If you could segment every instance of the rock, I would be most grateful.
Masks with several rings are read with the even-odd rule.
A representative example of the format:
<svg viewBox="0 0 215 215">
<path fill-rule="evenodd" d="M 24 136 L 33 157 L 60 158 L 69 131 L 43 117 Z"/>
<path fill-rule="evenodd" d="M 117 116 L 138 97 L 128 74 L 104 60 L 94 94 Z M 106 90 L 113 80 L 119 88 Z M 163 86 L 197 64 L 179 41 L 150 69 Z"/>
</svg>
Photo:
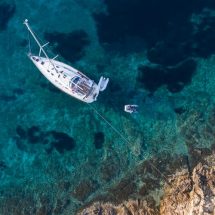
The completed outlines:
<svg viewBox="0 0 215 215">
<path fill-rule="evenodd" d="M 6 30 L 7 28 L 8 23 L 13 16 L 14 16 L 16 9 L 16 8 L 15 4 L 9 4 L 5 2 L 1 1 L 0 6 L 0 31 Z"/>
<path fill-rule="evenodd" d="M 76 214 L 81 215 L 91 214 L 114 215 L 134 215 L 138 214 L 145 215 L 172 215 L 174 214 L 179 215 L 190 214 L 194 215 L 205 214 L 203 215 L 215 214 L 215 158 L 214 154 L 205 158 L 204 159 L 204 165 L 200 162 L 196 165 L 190 174 L 187 169 L 178 167 L 174 174 L 168 178 L 169 183 L 164 186 L 163 192 L 163 196 L 159 203 L 150 195 L 147 196 L 143 194 L 139 193 L 140 199 L 132 199 L 131 193 L 135 193 L 136 188 L 130 185 L 132 181 L 126 180 L 122 181 L 115 189 L 110 191 L 116 199 L 112 202 L 103 202 L 104 200 L 95 199 L 96 201 Z"/>
<path fill-rule="evenodd" d="M 54 48 L 53 46 L 54 51 L 58 53 L 66 60 L 73 63 L 76 61 L 80 60 L 84 55 L 85 53 L 85 47 L 89 45 L 90 43 L 89 37 L 87 33 L 85 31 L 81 30 L 77 30 L 72 32 L 67 33 L 55 32 L 46 32 L 45 35 L 45 39 L 51 42 L 52 43 L 54 43 Z M 72 52 L 70 51 L 73 50 Z"/>
<path fill-rule="evenodd" d="M 83 211 L 78 213 L 78 215 L 82 215 L 87 214 L 92 215 L 90 214 L 115 215 L 134 215 L 138 214 L 149 215 L 158 215 L 158 210 L 155 205 L 151 206 L 147 201 L 143 200 L 130 200 L 123 202 L 123 203 L 116 206 L 116 205 L 109 203 L 104 203 L 104 204 L 96 202 L 88 208 L 83 210 Z"/>
<path fill-rule="evenodd" d="M 105 142 L 105 137 L 103 132 L 96 132 L 94 135 L 94 143 L 92 144 L 94 144 L 96 149 L 101 149 L 103 146 L 104 140 Z"/>
<path fill-rule="evenodd" d="M 209 165 L 204 165 L 200 163 L 194 168 L 192 173 L 192 177 L 190 179 L 188 172 L 182 171 L 177 175 L 172 177 L 171 186 L 166 186 L 164 195 L 161 201 L 160 206 L 160 215 L 169 215 L 176 214 L 180 215 L 185 214 L 215 214 L 215 171 L 215 160 L 213 156 L 211 156 L 208 161 Z"/>
<path fill-rule="evenodd" d="M 88 180 L 84 180 L 82 181 L 77 185 L 72 193 L 72 196 L 78 200 L 81 201 L 83 201 L 95 190 L 96 186 L 95 182 L 93 181 Z"/>
</svg>

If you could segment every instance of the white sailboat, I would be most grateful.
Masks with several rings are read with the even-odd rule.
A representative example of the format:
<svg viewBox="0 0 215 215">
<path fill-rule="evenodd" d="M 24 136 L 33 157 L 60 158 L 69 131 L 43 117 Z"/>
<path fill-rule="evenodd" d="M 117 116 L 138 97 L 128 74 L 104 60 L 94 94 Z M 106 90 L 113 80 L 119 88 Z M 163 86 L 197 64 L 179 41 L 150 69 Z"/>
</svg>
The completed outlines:
<svg viewBox="0 0 215 215">
<path fill-rule="evenodd" d="M 110 78 L 101 77 L 99 83 L 97 84 L 81 72 L 74 68 L 62 62 L 55 60 L 57 56 L 51 59 L 48 56 L 44 49 L 44 48 L 48 43 L 41 45 L 39 41 L 31 29 L 28 23 L 27 18 L 24 23 L 38 45 L 40 49 L 38 55 L 34 55 L 30 52 L 28 55 L 30 59 L 44 76 L 54 85 L 61 90 L 66 93 L 75 98 L 87 103 L 91 103 L 96 101 L 100 91 L 104 91 L 106 88 Z M 41 53 L 43 53 L 45 57 L 41 57 Z"/>
</svg>

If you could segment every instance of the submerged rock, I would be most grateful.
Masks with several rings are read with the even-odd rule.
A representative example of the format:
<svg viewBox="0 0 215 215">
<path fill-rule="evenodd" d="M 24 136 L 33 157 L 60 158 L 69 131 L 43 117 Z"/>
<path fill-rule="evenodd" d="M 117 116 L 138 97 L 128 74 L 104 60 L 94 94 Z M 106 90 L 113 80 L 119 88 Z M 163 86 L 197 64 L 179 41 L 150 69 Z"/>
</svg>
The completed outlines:
<svg viewBox="0 0 215 215">
<path fill-rule="evenodd" d="M 59 153 L 63 153 L 64 151 L 68 151 L 73 149 L 75 146 L 75 140 L 67 134 L 62 132 L 52 131 L 49 133 L 53 136 L 54 140 L 51 144 L 52 146 L 56 148 L 56 149 Z"/>
<path fill-rule="evenodd" d="M 34 125 L 29 128 L 26 129 L 19 125 L 16 128 L 16 132 L 17 136 L 16 143 L 19 148 L 23 150 L 27 149 L 29 144 L 33 145 L 38 144 L 45 145 L 44 150 L 45 148 L 47 153 L 51 153 L 54 148 L 61 154 L 67 151 L 70 151 L 74 149 L 75 145 L 75 140 L 69 135 L 63 132 L 55 131 L 49 131 L 45 132 L 38 126 Z M 24 144 L 26 139 L 28 144 Z"/>
<path fill-rule="evenodd" d="M 96 132 L 94 135 L 94 144 L 96 149 L 101 149 L 103 146 L 104 140 L 105 142 L 105 137 L 103 132 Z"/>
<path fill-rule="evenodd" d="M 29 143 L 33 144 L 38 143 L 40 142 L 42 137 L 41 134 L 40 128 L 37 126 L 34 126 L 30 127 L 27 131 L 27 132 Z"/>
<path fill-rule="evenodd" d="M 0 5 L 0 31 L 6 30 L 7 29 L 7 25 L 10 20 L 14 15 L 15 14 L 16 6 L 13 4 L 9 4 L 5 2 L 1 2 Z"/>
<path fill-rule="evenodd" d="M 196 70 L 196 62 L 192 59 L 188 59 L 184 61 L 171 68 L 167 67 L 157 66 L 158 67 L 146 66 L 141 66 L 138 68 L 139 74 L 138 72 L 137 82 L 144 86 L 144 88 L 151 92 L 152 93 L 162 86 L 165 85 L 170 92 L 175 93 L 180 92 L 186 85 L 190 84 L 193 76 Z"/>
<path fill-rule="evenodd" d="M 78 215 L 91 214 L 113 215 L 134 215 L 139 214 L 146 215 L 144 214 L 151 215 L 155 215 L 159 214 L 158 211 L 158 210 L 154 204 L 154 201 L 153 203 L 145 200 L 131 200 L 129 201 L 123 202 L 122 204 L 116 205 L 109 203 L 101 204 L 103 203 L 95 203 L 90 207 L 89 208 L 82 211 L 83 212 L 78 213 Z"/>
<path fill-rule="evenodd" d="M 93 191 L 96 187 L 96 183 L 94 181 L 88 180 L 84 180 L 79 183 L 71 194 L 73 197 L 80 201 L 84 201 Z"/>
<path fill-rule="evenodd" d="M 54 50 L 55 52 L 60 54 L 63 58 L 73 63 L 74 62 L 79 60 L 84 56 L 85 52 L 84 50 L 86 46 L 88 46 L 90 43 L 90 39 L 89 41 L 88 35 L 85 31 L 81 30 L 77 30 L 66 34 L 66 33 L 55 32 L 47 33 L 46 31 L 45 35 L 45 39 L 51 42 L 52 43 L 54 43 Z"/>
</svg>

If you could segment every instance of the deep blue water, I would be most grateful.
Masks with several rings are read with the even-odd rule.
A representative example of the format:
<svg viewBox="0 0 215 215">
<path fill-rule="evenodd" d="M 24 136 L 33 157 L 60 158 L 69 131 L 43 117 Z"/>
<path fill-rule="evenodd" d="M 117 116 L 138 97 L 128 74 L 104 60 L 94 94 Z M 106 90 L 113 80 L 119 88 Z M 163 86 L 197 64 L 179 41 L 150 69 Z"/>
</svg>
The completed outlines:
<svg viewBox="0 0 215 215">
<path fill-rule="evenodd" d="M 29 214 L 75 214 L 77 210 L 95 199 L 116 200 L 120 201 L 137 195 L 138 179 L 133 190 L 122 195 L 115 195 L 113 187 L 124 178 L 132 176 L 132 171 L 140 164 L 149 159 L 159 159 L 164 162 L 158 168 L 165 176 L 165 167 L 177 156 L 187 156 L 193 164 L 197 159 L 192 152 L 194 148 L 209 148 L 213 143 L 212 135 L 214 126 L 215 56 L 215 4 L 213 0 L 179 1 L 112 0 L 69 0 L 37 1 L 29 0 L 25 1 L 1 0 L 0 5 L 0 84 L 1 88 L 0 97 L 0 179 L 0 215 Z M 97 101 L 93 105 L 125 138 L 124 140 L 88 106 L 64 94 L 53 86 L 45 79 L 28 59 L 28 34 L 23 24 L 25 18 L 29 19 L 31 26 L 41 40 L 50 42 L 48 53 L 52 56 L 59 54 L 59 59 L 77 68 L 96 81 L 103 75 L 111 79 L 106 91 L 100 94 Z M 123 106 L 129 103 L 139 104 L 139 113 L 132 115 L 123 112 Z M 32 50 L 37 53 L 36 46 L 31 39 Z M 153 166 L 148 162 L 149 173 L 153 173 Z M 162 175 L 158 173 L 157 177 L 162 179 Z M 16 209 L 20 201 L 21 205 Z"/>
</svg>

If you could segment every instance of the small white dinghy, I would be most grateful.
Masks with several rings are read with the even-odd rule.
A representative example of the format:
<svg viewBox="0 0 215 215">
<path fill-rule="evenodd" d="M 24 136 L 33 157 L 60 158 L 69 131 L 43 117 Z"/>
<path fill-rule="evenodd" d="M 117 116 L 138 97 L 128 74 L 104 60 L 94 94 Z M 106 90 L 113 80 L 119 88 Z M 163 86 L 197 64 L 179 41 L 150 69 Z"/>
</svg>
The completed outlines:
<svg viewBox="0 0 215 215">
<path fill-rule="evenodd" d="M 30 59 L 43 75 L 55 86 L 64 92 L 75 98 L 87 103 L 91 103 L 96 101 L 100 91 L 104 91 L 106 88 L 110 78 L 101 77 L 99 83 L 97 84 L 89 78 L 84 74 L 76 69 L 62 62 L 55 60 L 57 56 L 51 59 L 48 56 L 44 49 L 44 48 L 48 43 L 41 45 L 39 41 L 30 27 L 27 18 L 24 23 L 39 47 L 39 55 L 34 55 L 30 52 L 28 55 Z M 45 55 L 41 57 L 41 51 Z"/>
<path fill-rule="evenodd" d="M 131 104 L 133 105 L 129 104 L 124 106 L 124 111 L 130 113 L 137 113 L 138 111 L 137 112 L 138 106 L 139 105 Z"/>
</svg>

